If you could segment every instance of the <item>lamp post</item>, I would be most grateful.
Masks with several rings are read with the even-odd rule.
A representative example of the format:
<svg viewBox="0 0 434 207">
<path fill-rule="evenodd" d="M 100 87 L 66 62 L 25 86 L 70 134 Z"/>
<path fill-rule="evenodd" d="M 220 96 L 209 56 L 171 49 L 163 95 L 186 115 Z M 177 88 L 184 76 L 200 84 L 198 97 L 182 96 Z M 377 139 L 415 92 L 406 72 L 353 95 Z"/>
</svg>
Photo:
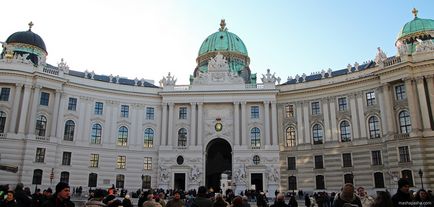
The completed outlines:
<svg viewBox="0 0 434 207">
<path fill-rule="evenodd" d="M 423 173 L 422 168 L 421 170 L 420 168 L 418 173 L 420 177 L 421 182 L 421 186 L 423 190 L 424 189 L 423 184 L 423 179 L 422 179 L 423 177 Z"/>
</svg>

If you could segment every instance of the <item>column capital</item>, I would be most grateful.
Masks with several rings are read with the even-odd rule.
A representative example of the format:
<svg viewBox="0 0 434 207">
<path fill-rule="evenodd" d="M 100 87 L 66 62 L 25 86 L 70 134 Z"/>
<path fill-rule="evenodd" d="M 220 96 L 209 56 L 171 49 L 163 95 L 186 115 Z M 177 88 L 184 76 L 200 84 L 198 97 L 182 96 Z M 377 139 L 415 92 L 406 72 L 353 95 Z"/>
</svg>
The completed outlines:
<svg viewBox="0 0 434 207">
<path fill-rule="evenodd" d="M 427 79 L 431 79 L 434 78 L 434 74 L 428 74 L 430 75 L 425 75 L 426 80 Z"/>
<path fill-rule="evenodd" d="M 57 94 L 62 94 L 64 91 L 61 89 L 56 89 L 55 92 Z"/>
<path fill-rule="evenodd" d="M 408 82 L 412 80 L 414 78 L 410 77 L 405 77 L 401 79 L 404 80 L 402 81 Z"/>
<path fill-rule="evenodd" d="M 415 78 L 417 84 L 423 83 L 424 77 L 423 76 L 419 76 Z"/>
<path fill-rule="evenodd" d="M 32 87 L 35 89 L 41 90 L 40 89 L 43 87 L 41 85 L 37 84 Z"/>
<path fill-rule="evenodd" d="M 235 105 L 239 105 L 240 103 L 240 101 L 234 101 L 233 104 Z"/>
<path fill-rule="evenodd" d="M 324 97 L 320 99 L 322 101 L 320 102 L 327 103 L 329 102 L 329 98 L 328 97 Z"/>
<path fill-rule="evenodd" d="M 198 107 L 199 106 L 203 106 L 204 103 L 202 102 L 197 102 Z"/>
<path fill-rule="evenodd" d="M 15 84 L 16 88 L 23 88 L 21 87 L 25 84 L 21 83 L 17 83 Z"/>
<path fill-rule="evenodd" d="M 240 101 L 241 105 L 246 105 L 248 103 L 245 101 L 241 101 L 241 103 Z"/>
<path fill-rule="evenodd" d="M 198 103 L 195 102 L 190 102 L 190 105 L 194 106 Z"/>
<path fill-rule="evenodd" d="M 174 102 L 169 102 L 167 103 L 169 107 L 174 107 Z"/>
<path fill-rule="evenodd" d="M 270 104 L 274 105 L 278 102 L 274 100 L 269 102 L 272 103 Z"/>
<path fill-rule="evenodd" d="M 267 101 L 263 101 L 264 104 L 270 104 L 270 101 L 266 100 Z"/>
<path fill-rule="evenodd" d="M 33 88 L 32 87 L 32 85 L 28 84 L 24 84 L 24 88 L 27 89 Z"/>
</svg>

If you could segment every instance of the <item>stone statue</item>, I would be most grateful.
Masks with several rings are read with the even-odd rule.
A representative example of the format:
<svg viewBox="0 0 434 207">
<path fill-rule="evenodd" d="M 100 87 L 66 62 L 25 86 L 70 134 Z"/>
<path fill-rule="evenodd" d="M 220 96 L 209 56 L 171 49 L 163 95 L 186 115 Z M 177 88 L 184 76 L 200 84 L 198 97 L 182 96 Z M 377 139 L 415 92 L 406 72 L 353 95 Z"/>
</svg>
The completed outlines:
<svg viewBox="0 0 434 207">
<path fill-rule="evenodd" d="M 269 177 L 269 181 L 274 183 L 277 182 L 278 182 L 280 175 L 279 177 L 279 172 L 277 168 L 278 167 L 270 167 Z"/>
<path fill-rule="evenodd" d="M 384 53 L 380 47 L 378 47 L 377 50 L 378 50 L 375 60 L 375 61 L 378 65 L 379 63 L 384 62 L 385 59 L 386 61 L 387 57 L 385 53 Z"/>
<path fill-rule="evenodd" d="M 193 165 L 192 170 L 191 168 L 190 179 L 193 183 L 195 183 L 199 181 L 199 177 L 201 173 L 199 169 L 196 165 Z"/>
<path fill-rule="evenodd" d="M 169 181 L 169 174 L 166 168 L 166 167 L 161 165 L 160 168 L 160 181 L 163 183 L 168 183 Z"/>
<path fill-rule="evenodd" d="M 243 165 L 239 167 L 235 173 L 234 178 L 235 181 L 239 183 L 245 183 L 246 181 L 245 182 L 246 177 L 245 164 L 243 164 Z"/>
</svg>

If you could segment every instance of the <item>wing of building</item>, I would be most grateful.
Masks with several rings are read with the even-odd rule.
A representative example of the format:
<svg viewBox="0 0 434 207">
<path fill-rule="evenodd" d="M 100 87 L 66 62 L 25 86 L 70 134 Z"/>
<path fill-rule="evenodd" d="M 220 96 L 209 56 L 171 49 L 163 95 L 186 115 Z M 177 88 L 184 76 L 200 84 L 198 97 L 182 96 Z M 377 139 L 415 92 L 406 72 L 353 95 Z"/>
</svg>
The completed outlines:
<svg viewBox="0 0 434 207">
<path fill-rule="evenodd" d="M 371 191 L 396 189 L 398 177 L 407 178 L 414 188 L 420 188 L 423 182 L 428 189 L 434 188 L 434 125 L 433 121 L 434 99 L 434 20 L 418 18 L 415 11 L 415 17 L 403 26 L 396 41 L 396 56 L 387 57 L 379 47 L 375 60 L 362 63 L 349 64 L 347 68 L 291 77 L 283 83 L 269 70 L 258 80 L 256 74 L 251 72 L 247 49 L 240 37 L 228 31 L 223 19 L 218 31 L 207 37 L 201 45 L 189 85 L 176 85 L 176 77 L 169 74 L 162 79 L 159 87 L 144 79 L 131 80 L 117 76 L 100 75 L 93 72 L 71 70 L 63 60 L 56 66 L 46 63 L 47 50 L 43 39 L 31 30 L 13 33 L 4 43 L 0 59 L 0 167 L 0 184 L 23 182 L 25 186 L 49 187 L 60 181 L 68 182 L 73 187 L 109 187 L 113 185 L 134 191 L 140 188 L 195 189 L 201 184 L 214 189 L 234 188 L 238 193 L 247 189 L 275 191 L 338 191 L 344 183 L 353 183 Z"/>
</svg>

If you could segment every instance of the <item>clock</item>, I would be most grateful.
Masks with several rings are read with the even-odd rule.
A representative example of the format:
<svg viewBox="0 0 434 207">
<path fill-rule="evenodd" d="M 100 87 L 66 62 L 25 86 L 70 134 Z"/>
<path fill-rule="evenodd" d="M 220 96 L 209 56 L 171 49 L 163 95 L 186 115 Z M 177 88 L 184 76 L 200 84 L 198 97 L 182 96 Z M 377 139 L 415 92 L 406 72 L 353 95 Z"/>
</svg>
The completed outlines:
<svg viewBox="0 0 434 207">
<path fill-rule="evenodd" d="M 222 131 L 223 126 L 222 123 L 219 122 L 215 124 L 215 130 L 218 132 Z"/>
</svg>

